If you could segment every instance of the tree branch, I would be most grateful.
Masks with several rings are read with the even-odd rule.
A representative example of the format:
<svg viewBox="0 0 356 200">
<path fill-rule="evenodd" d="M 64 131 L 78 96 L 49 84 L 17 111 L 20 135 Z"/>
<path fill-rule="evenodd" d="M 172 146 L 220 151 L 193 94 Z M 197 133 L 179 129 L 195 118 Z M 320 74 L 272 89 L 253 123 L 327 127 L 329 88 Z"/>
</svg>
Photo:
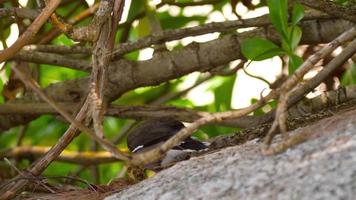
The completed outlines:
<svg viewBox="0 0 356 200">
<path fill-rule="evenodd" d="M 82 71 L 87 71 L 87 72 L 91 70 L 91 66 L 90 62 L 83 59 L 79 59 L 68 56 L 68 55 L 64 56 L 59 54 L 53 53 L 46 53 L 35 51 L 20 50 L 17 54 L 16 54 L 10 59 L 21 61 L 31 62 L 41 64 L 45 64 L 58 65 Z"/>
<path fill-rule="evenodd" d="M 348 6 L 343 6 L 336 3 L 332 1 L 326 0 L 299 0 L 300 2 L 301 3 L 305 5 L 314 9 L 322 11 L 336 17 L 342 18 L 353 22 L 356 23 L 356 9 Z"/>
<path fill-rule="evenodd" d="M 42 26 L 47 20 L 61 2 L 60 0 L 51 0 L 53 1 L 49 1 L 45 8 L 43 9 L 41 13 L 27 29 L 16 41 L 12 46 L 0 52 L 0 63 L 10 58 L 18 52 L 23 46 L 27 44 L 32 40 L 34 36 L 39 30 Z"/>
<path fill-rule="evenodd" d="M 65 150 L 56 158 L 56 161 L 64 162 L 82 165 L 86 166 L 89 165 L 96 165 L 106 163 L 117 162 L 117 159 L 108 152 L 76 152 Z M 4 158 L 28 159 L 33 160 L 41 157 L 45 155 L 51 147 L 27 146 L 20 146 L 11 149 L 0 152 L 0 161 Z"/>
<path fill-rule="evenodd" d="M 148 47 L 154 44 L 158 44 L 164 42 L 181 39 L 186 37 L 199 35 L 216 32 L 226 32 L 234 30 L 239 28 L 256 27 L 263 27 L 271 24 L 267 14 L 259 17 L 248 19 L 243 20 L 239 20 L 220 22 L 214 22 L 206 24 L 201 26 L 197 26 L 189 28 L 185 28 L 174 30 L 166 30 L 161 32 L 138 40 L 134 42 L 129 42 L 120 44 L 116 49 L 115 47 L 113 58 L 116 59 L 120 58 L 122 55 L 130 52 L 136 50 Z M 307 13 L 303 19 L 303 20 L 326 19 L 330 19 L 330 16 L 319 12 L 312 11 Z"/>
<path fill-rule="evenodd" d="M 36 17 L 40 14 L 37 10 L 24 8 L 0 8 L 0 17 L 4 17 L 13 16 L 21 18 L 27 18 L 33 20 L 31 19 L 36 19 Z"/>
</svg>

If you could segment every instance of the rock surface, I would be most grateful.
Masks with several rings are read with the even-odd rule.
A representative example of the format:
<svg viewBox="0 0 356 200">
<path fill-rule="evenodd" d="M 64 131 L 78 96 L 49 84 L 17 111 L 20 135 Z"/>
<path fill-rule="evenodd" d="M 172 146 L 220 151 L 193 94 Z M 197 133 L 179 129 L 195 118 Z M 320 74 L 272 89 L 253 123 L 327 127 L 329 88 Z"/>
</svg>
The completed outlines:
<svg viewBox="0 0 356 200">
<path fill-rule="evenodd" d="M 127 189 L 106 198 L 106 200 L 123 200 L 132 199 L 136 200 L 143 199 L 147 200 L 156 199 L 163 200 L 186 199 L 205 199 L 210 200 L 217 199 L 221 200 L 230 199 L 347 199 L 356 199 L 356 111 L 351 111 L 324 119 L 312 125 L 292 131 L 290 135 L 299 134 L 306 131 L 313 133 L 313 137 L 307 141 L 290 149 L 283 153 L 273 156 L 265 156 L 261 153 L 259 140 L 250 141 L 243 145 L 226 148 L 216 152 L 181 162 L 170 168 L 160 172 L 151 178 L 134 185 Z"/>
</svg>

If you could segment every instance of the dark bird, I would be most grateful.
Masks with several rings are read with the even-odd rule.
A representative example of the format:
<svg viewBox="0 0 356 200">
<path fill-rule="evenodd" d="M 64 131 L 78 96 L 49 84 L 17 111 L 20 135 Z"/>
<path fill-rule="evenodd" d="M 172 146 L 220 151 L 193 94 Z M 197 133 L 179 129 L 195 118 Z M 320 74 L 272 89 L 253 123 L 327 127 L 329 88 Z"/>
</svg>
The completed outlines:
<svg viewBox="0 0 356 200">
<path fill-rule="evenodd" d="M 151 149 L 161 144 L 166 141 L 173 136 L 183 128 L 185 127 L 183 123 L 177 120 L 170 118 L 160 118 L 156 119 L 146 120 L 138 124 L 130 133 L 127 139 L 128 149 L 133 153 L 143 152 Z M 178 145 L 173 148 L 174 149 L 169 150 L 161 160 L 155 163 L 152 163 L 146 166 L 148 168 L 154 170 L 165 166 L 169 166 L 174 163 L 179 161 L 188 159 L 191 152 L 204 150 L 207 149 L 207 145 L 190 137 L 188 137 Z"/>
</svg>

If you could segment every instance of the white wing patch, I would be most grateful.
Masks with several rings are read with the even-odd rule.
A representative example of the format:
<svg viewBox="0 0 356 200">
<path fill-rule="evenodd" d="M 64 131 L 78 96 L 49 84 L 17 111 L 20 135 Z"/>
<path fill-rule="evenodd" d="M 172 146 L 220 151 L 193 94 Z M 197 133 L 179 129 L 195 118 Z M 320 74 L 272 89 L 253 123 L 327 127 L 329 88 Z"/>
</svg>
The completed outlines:
<svg viewBox="0 0 356 200">
<path fill-rule="evenodd" d="M 139 145 L 141 146 L 137 146 L 132 152 L 134 153 L 143 148 L 145 146 L 143 145 Z"/>
</svg>

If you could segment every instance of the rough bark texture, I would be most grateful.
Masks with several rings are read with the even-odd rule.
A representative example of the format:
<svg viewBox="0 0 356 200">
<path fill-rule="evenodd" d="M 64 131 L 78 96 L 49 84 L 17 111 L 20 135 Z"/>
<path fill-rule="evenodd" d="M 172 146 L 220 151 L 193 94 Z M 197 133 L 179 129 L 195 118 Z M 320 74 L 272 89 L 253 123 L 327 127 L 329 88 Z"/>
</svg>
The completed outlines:
<svg viewBox="0 0 356 200">
<path fill-rule="evenodd" d="M 308 132 L 313 134 L 308 141 L 294 147 L 281 154 L 273 156 L 263 156 L 260 151 L 260 143 L 258 139 L 250 141 L 243 145 L 226 148 L 216 152 L 181 162 L 170 168 L 160 172 L 152 178 L 139 183 L 125 190 L 106 198 L 106 200 L 137 199 L 143 199 L 147 200 L 154 199 L 166 200 L 179 199 L 266 199 L 353 199 L 356 195 L 356 111 L 349 111 L 320 121 L 312 125 L 297 129 L 289 134 L 293 135 Z"/>
</svg>

